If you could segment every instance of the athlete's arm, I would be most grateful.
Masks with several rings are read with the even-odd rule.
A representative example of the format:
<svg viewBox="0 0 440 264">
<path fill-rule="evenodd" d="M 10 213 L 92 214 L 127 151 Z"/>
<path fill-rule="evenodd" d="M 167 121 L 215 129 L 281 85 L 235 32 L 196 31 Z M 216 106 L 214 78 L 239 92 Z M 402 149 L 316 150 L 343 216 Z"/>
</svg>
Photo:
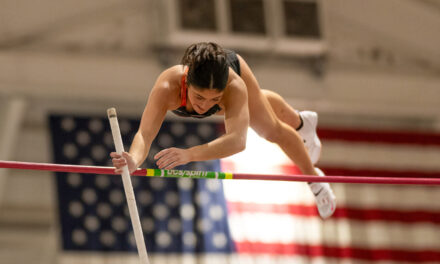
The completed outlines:
<svg viewBox="0 0 440 264">
<path fill-rule="evenodd" d="M 245 84 L 241 79 L 237 79 L 235 85 L 234 89 L 225 95 L 225 134 L 218 138 L 206 144 L 190 148 L 192 158 L 194 161 L 203 160 L 209 160 L 223 158 L 235 154 L 244 150 L 246 145 L 247 130 L 249 126 L 249 115 L 247 94 L 247 90 Z"/>
<path fill-rule="evenodd" d="M 171 148 L 160 151 L 154 158 L 158 160 L 157 164 L 159 168 L 170 169 L 176 166 L 185 164 L 194 161 L 200 161 L 218 159 L 229 156 L 244 150 L 246 145 L 247 130 L 249 125 L 249 116 L 247 98 L 247 90 L 245 85 L 241 78 L 233 80 L 224 95 L 225 117 L 225 125 L 226 133 L 222 136 L 212 141 L 205 144 L 192 147 L 188 149 Z"/>
<path fill-rule="evenodd" d="M 141 165 L 148 155 L 152 142 L 156 136 L 162 124 L 167 111 L 169 107 L 170 98 L 174 98 L 170 86 L 169 78 L 172 73 L 169 70 L 162 73 L 158 78 L 150 94 L 145 108 L 143 112 L 139 128 L 133 140 L 132 144 L 128 153 L 124 152 L 122 156 L 114 152 L 110 154 L 113 164 L 116 168 L 115 173 L 121 173 L 123 166 L 128 165 L 130 173 L 134 171 Z"/>
</svg>

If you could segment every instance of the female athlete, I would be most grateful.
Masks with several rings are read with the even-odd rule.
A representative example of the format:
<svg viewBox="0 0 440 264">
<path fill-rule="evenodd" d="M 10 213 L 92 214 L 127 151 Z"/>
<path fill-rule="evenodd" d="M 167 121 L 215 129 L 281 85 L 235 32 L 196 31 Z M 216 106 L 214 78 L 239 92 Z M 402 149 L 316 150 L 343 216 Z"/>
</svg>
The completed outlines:
<svg viewBox="0 0 440 264">
<path fill-rule="evenodd" d="M 224 49 L 217 44 L 204 42 L 191 45 L 185 52 L 180 65 L 175 65 L 163 71 L 157 79 L 152 89 L 142 116 L 139 129 L 135 136 L 129 151 L 119 155 L 114 152 L 110 153 L 116 173 L 121 173 L 123 166 L 128 165 L 129 171 L 133 172 L 147 157 L 152 142 L 156 136 L 168 110 L 180 116 L 202 118 L 213 115 L 224 115 L 225 134 L 210 142 L 185 149 L 171 147 L 158 152 L 154 157 L 159 168 L 164 169 L 171 169 L 177 166 L 196 161 L 219 159 L 235 154 L 245 149 L 247 132 L 249 126 L 253 129 L 262 137 L 271 142 L 277 143 L 290 159 L 299 167 L 303 174 L 323 176 L 323 172 L 313 166 L 320 158 L 321 144 L 316 134 L 317 114 L 309 111 L 298 112 L 289 106 L 281 96 L 271 91 L 261 89 L 252 71 L 244 59 L 233 51 Z M 310 183 L 309 185 L 316 198 L 318 210 L 322 218 L 326 218 L 332 215 L 336 206 L 335 197 L 328 183 Z"/>
</svg>

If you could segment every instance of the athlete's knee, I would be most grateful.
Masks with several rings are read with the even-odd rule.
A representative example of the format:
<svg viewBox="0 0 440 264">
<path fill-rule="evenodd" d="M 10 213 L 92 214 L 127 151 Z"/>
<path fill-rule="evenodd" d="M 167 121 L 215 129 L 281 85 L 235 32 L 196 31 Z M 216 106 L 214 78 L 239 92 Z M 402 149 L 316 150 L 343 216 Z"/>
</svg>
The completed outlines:
<svg viewBox="0 0 440 264">
<path fill-rule="evenodd" d="M 262 89 L 261 90 L 262 92 L 266 98 L 270 101 L 275 101 L 282 100 L 282 97 L 278 94 L 270 90 Z"/>
</svg>

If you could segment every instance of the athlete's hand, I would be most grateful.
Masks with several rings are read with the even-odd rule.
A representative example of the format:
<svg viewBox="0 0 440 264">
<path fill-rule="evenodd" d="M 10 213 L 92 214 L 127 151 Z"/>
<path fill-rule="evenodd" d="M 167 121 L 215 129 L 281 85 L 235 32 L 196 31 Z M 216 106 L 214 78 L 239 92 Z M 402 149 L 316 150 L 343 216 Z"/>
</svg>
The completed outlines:
<svg viewBox="0 0 440 264">
<path fill-rule="evenodd" d="M 127 152 L 123 152 L 122 155 L 118 154 L 115 152 L 111 152 L 109 157 L 112 157 L 112 161 L 113 165 L 116 169 L 115 168 L 115 173 L 120 174 L 122 173 L 122 167 L 128 165 L 128 167 L 130 174 L 134 172 L 136 169 L 136 164 L 132 156 L 132 155 Z"/>
<path fill-rule="evenodd" d="M 161 151 L 157 153 L 154 157 L 154 159 L 158 161 L 156 161 L 157 166 L 161 169 L 171 169 L 177 166 L 186 164 L 191 161 L 189 155 L 188 150 L 184 149 L 174 148 L 169 148 Z"/>
</svg>

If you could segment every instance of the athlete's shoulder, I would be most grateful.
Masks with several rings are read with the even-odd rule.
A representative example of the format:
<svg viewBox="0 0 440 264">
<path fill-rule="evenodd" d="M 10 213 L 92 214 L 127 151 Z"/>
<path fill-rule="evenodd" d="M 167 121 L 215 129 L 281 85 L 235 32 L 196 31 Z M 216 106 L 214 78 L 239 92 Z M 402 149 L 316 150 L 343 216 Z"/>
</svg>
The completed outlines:
<svg viewBox="0 0 440 264">
<path fill-rule="evenodd" d="M 181 78 L 184 73 L 184 69 L 182 65 L 176 65 L 168 68 L 161 72 L 161 73 L 158 78 L 158 80 L 167 81 L 173 81 L 177 79 L 181 79 Z"/>
<path fill-rule="evenodd" d="M 227 84 L 227 88 L 232 88 L 232 90 L 246 90 L 246 86 L 243 80 L 240 75 L 238 75 L 231 67 L 229 70 L 229 79 Z"/>
<path fill-rule="evenodd" d="M 154 86 L 151 92 L 150 97 L 154 101 L 162 102 L 160 103 L 166 105 L 168 109 L 174 109 L 180 105 L 180 87 L 181 79 L 183 75 L 183 69 L 182 65 L 176 65 L 164 70 L 158 77 Z"/>
<path fill-rule="evenodd" d="M 182 65 L 175 65 L 163 71 L 156 80 L 155 89 L 163 90 L 165 92 L 173 92 L 180 91 L 180 87 L 181 79 L 184 73 Z"/>
<path fill-rule="evenodd" d="M 161 75 L 163 74 L 168 75 L 182 75 L 184 72 L 184 67 L 181 65 L 174 65 L 164 70 Z"/>
</svg>

